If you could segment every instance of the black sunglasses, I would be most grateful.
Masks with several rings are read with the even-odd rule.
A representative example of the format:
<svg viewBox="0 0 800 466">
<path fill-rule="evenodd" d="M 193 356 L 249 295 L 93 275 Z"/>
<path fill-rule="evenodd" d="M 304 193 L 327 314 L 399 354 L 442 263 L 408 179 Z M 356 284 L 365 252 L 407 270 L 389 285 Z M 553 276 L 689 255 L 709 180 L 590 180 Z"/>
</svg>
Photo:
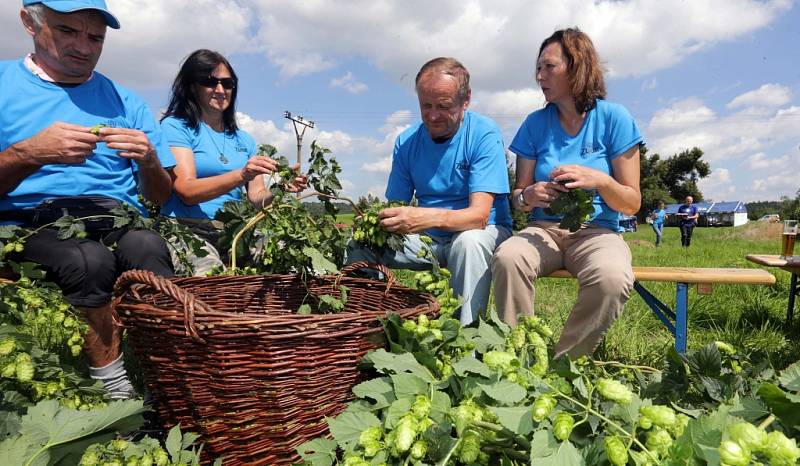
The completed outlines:
<svg viewBox="0 0 800 466">
<path fill-rule="evenodd" d="M 236 86 L 236 81 L 232 78 L 218 78 L 211 76 L 203 77 L 197 79 L 197 83 L 204 87 L 213 89 L 217 87 L 217 85 L 221 84 L 223 88 L 227 90 L 234 89 Z"/>
</svg>

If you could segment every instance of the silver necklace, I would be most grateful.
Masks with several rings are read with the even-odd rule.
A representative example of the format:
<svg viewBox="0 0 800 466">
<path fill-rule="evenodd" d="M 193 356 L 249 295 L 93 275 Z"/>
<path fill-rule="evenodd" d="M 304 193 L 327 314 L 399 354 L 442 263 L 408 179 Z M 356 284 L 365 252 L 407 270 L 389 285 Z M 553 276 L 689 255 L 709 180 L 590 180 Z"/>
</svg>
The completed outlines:
<svg viewBox="0 0 800 466">
<path fill-rule="evenodd" d="M 228 164 L 229 161 L 224 152 L 227 140 L 227 136 L 225 132 L 222 133 L 223 139 L 223 145 L 221 151 L 215 139 L 215 132 L 210 126 L 206 125 L 211 133 L 211 140 L 215 148 L 219 153 L 218 159 L 224 164 Z"/>
</svg>

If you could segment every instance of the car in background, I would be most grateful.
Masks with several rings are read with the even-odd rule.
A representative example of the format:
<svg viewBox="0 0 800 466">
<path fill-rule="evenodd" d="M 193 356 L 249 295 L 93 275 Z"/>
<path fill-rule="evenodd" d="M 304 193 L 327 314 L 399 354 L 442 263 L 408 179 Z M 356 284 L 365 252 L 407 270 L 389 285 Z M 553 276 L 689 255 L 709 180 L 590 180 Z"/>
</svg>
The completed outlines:
<svg viewBox="0 0 800 466">
<path fill-rule="evenodd" d="M 780 215 L 778 214 L 767 214 L 762 216 L 758 221 L 772 223 L 776 223 L 780 222 Z"/>
</svg>

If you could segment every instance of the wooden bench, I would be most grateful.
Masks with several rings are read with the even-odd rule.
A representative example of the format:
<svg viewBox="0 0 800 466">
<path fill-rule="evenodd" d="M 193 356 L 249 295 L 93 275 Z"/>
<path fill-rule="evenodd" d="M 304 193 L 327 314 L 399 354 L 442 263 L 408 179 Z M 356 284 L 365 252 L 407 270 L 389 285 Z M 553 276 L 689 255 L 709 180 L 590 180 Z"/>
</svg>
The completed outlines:
<svg viewBox="0 0 800 466">
<path fill-rule="evenodd" d="M 760 269 L 719 268 L 663 267 L 633 267 L 635 277 L 634 288 L 648 306 L 675 338 L 675 347 L 678 352 L 684 353 L 686 349 L 687 336 L 688 289 L 690 284 L 695 284 L 699 294 L 710 294 L 714 284 L 730 284 L 771 285 L 776 283 L 775 277 L 767 271 Z M 640 282 L 671 282 L 676 284 L 676 305 L 674 311 L 648 291 Z M 562 269 L 551 273 L 547 278 L 575 278 L 566 270 Z"/>
</svg>

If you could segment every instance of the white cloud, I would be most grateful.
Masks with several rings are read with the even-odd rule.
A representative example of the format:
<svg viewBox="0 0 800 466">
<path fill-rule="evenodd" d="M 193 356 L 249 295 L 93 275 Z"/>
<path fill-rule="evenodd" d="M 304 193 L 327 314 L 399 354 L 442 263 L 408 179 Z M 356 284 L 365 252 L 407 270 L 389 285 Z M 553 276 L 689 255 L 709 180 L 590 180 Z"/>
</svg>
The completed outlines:
<svg viewBox="0 0 800 466">
<path fill-rule="evenodd" d="M 374 163 L 366 163 L 361 166 L 362 171 L 370 172 L 389 173 L 391 169 L 392 161 L 392 156 L 388 156 Z"/>
<path fill-rule="evenodd" d="M 524 88 L 495 92 L 484 92 L 480 91 L 473 94 L 471 108 L 493 119 L 505 134 L 513 136 L 528 114 L 543 107 L 545 103 L 544 96 L 538 88 Z M 507 145 L 511 141 L 505 141 Z"/>
<path fill-rule="evenodd" d="M 645 129 L 649 149 L 660 154 L 665 158 L 685 149 L 700 147 L 704 153 L 703 159 L 711 164 L 712 176 L 698 183 L 706 198 L 718 200 L 740 200 L 747 201 L 771 199 L 786 194 L 793 194 L 800 186 L 800 179 L 796 174 L 800 161 L 797 144 L 797 136 L 800 132 L 800 106 L 787 106 L 786 93 L 774 91 L 785 88 L 779 85 L 766 85 L 749 92 L 742 93 L 734 105 L 728 105 L 734 112 L 722 114 L 715 113 L 697 98 L 689 98 L 657 111 Z M 774 106 L 783 101 L 784 108 L 770 108 L 762 104 L 769 100 Z M 754 99 L 749 96 L 762 96 Z"/>
<path fill-rule="evenodd" d="M 137 88 L 162 85 L 174 76 L 180 59 L 196 48 L 209 47 L 226 54 L 260 52 L 279 68 L 283 79 L 331 69 L 343 58 L 363 57 L 390 77 L 411 87 L 414 74 L 428 58 L 444 55 L 456 56 L 472 71 L 474 89 L 497 91 L 535 86 L 533 71 L 536 52 L 541 41 L 557 28 L 576 25 L 591 35 L 611 76 L 642 76 L 673 65 L 689 55 L 720 42 L 733 40 L 767 25 L 793 6 L 790 0 L 709 0 L 695 3 L 678 0 L 567 0 L 560 2 L 528 2 L 521 0 L 460 0 L 422 1 L 364 0 L 348 2 L 261 0 L 186 0 L 156 1 L 114 0 L 109 7 L 122 21 L 122 30 L 109 32 L 106 49 L 99 69 Z M 5 58 L 20 56 L 32 46 L 18 21 L 19 3 L 0 2 L 0 26 L 4 32 L 0 55 Z"/>
<path fill-rule="evenodd" d="M 335 78 L 330 81 L 330 87 L 340 87 L 353 94 L 359 94 L 368 90 L 368 86 L 364 83 L 356 80 L 353 75 L 349 70 L 346 74 L 339 78 Z"/>
<path fill-rule="evenodd" d="M 748 157 L 745 163 L 745 168 L 752 170 L 765 170 L 767 169 L 777 171 L 784 169 L 788 169 L 789 157 L 785 156 L 775 158 L 771 158 L 762 152 L 758 153 Z"/>
<path fill-rule="evenodd" d="M 279 66 L 290 76 L 294 59 L 302 61 L 308 53 L 320 53 L 322 62 L 341 55 L 363 57 L 399 81 L 410 82 L 422 63 L 435 56 L 449 55 L 459 58 L 473 74 L 473 88 L 491 91 L 522 88 L 533 85 L 533 66 L 539 43 L 558 28 L 577 24 L 590 35 L 598 48 L 611 76 L 642 76 L 673 65 L 687 56 L 720 42 L 732 40 L 765 26 L 791 7 L 789 0 L 711 0 L 700 2 L 673 0 L 594 1 L 570 0 L 559 2 L 527 2 L 520 0 L 455 0 L 398 2 L 390 0 L 339 2 L 312 1 L 252 0 L 260 26 L 255 42 L 271 57 L 280 57 Z"/>
<path fill-rule="evenodd" d="M 794 174 L 781 174 L 755 179 L 752 184 L 752 190 L 758 193 L 773 193 L 789 193 L 793 194 L 800 187 L 797 176 Z M 776 198 L 780 196 L 773 196 Z"/>
<path fill-rule="evenodd" d="M 706 161 L 722 161 L 760 152 L 796 141 L 796 135 L 800 133 L 800 107 L 792 106 L 776 110 L 755 109 L 747 107 L 738 112 L 725 115 L 717 115 L 698 99 L 690 98 L 656 112 L 647 127 L 648 144 L 650 149 L 665 156 L 696 146 L 703 150 Z"/>
<path fill-rule="evenodd" d="M 649 128 L 659 131 L 672 131 L 695 127 L 708 123 L 714 120 L 716 116 L 713 110 L 705 106 L 701 100 L 692 97 L 680 101 L 673 104 L 669 107 L 655 112 L 649 123 Z"/>
<path fill-rule="evenodd" d="M 647 80 L 646 80 L 642 83 L 641 90 L 644 91 L 648 91 L 656 89 L 658 86 L 658 81 L 656 77 L 653 77 Z"/>
<path fill-rule="evenodd" d="M 732 200 L 736 195 L 736 185 L 732 182 L 731 171 L 725 168 L 719 168 L 712 171 L 709 177 L 698 181 L 698 186 L 704 194 L 705 199 L 711 199 L 718 201 Z"/>
<path fill-rule="evenodd" d="M 282 78 L 286 79 L 327 70 L 334 67 L 335 62 L 325 58 L 321 55 L 317 53 L 304 53 L 288 56 L 277 53 L 270 53 L 270 60 L 280 68 L 280 73 Z"/>
<path fill-rule="evenodd" d="M 790 102 L 792 98 L 791 91 L 787 87 L 777 84 L 764 84 L 759 89 L 747 92 L 736 97 L 728 103 L 726 107 L 730 109 L 745 107 L 764 107 L 775 108 L 786 104 Z"/>
</svg>

